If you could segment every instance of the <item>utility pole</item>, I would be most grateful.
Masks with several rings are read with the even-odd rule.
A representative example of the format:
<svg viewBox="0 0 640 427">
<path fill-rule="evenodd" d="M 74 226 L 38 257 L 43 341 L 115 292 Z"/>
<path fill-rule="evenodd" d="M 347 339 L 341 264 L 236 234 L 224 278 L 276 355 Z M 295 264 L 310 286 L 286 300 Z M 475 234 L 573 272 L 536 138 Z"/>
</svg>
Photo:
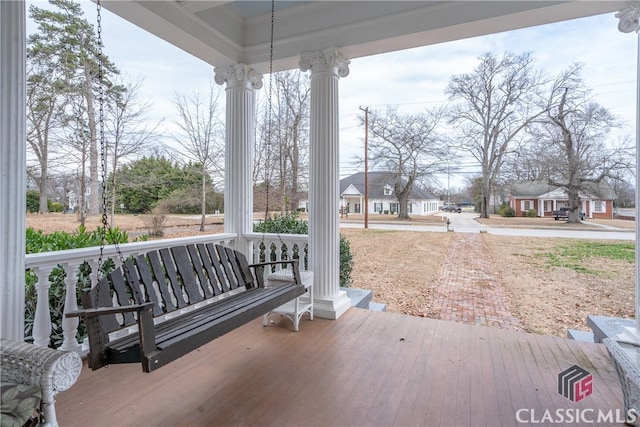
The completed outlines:
<svg viewBox="0 0 640 427">
<path fill-rule="evenodd" d="M 365 189 L 364 200 L 364 228 L 367 229 L 368 227 L 368 121 L 369 107 L 365 108 L 359 107 L 359 109 L 365 112 L 365 129 L 364 162 L 364 185 Z"/>
</svg>

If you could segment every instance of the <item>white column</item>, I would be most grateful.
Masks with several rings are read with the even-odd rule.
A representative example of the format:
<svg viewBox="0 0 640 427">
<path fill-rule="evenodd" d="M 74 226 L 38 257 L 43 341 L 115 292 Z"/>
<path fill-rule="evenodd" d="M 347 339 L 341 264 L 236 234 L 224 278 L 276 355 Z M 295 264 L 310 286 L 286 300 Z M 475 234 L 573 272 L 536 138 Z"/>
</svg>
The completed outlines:
<svg viewBox="0 0 640 427">
<path fill-rule="evenodd" d="M 249 256 L 250 244 L 243 235 L 252 231 L 253 215 L 253 191 L 252 172 L 254 155 L 255 135 L 255 90 L 262 88 L 262 76 L 246 65 L 237 65 L 214 69 L 216 83 L 220 85 L 226 83 L 226 143 L 225 166 L 224 217 L 224 232 L 229 233 L 236 233 L 238 237 L 235 242 L 235 248 Z"/>
<path fill-rule="evenodd" d="M 24 0 L 0 1 L 0 207 L 0 285 L 0 337 L 22 341 L 24 337 L 24 308 L 25 286 L 24 258 L 25 250 L 25 234 L 26 144 L 25 140 L 26 82 L 26 31 L 25 4 Z"/>
<path fill-rule="evenodd" d="M 638 33 L 637 59 L 636 68 L 636 94 L 637 98 L 636 107 L 636 196 L 635 200 L 636 216 L 640 205 L 640 195 L 638 189 L 640 189 L 640 178 L 638 166 L 640 161 L 640 1 L 630 3 L 628 7 L 619 12 L 615 15 L 619 20 L 618 27 L 619 31 L 626 33 L 630 33 L 634 32 Z M 640 251 L 636 250 L 636 334 L 636 338 L 640 337 Z M 640 248 L 640 222 L 636 219 L 636 248 Z"/>
<path fill-rule="evenodd" d="M 301 54 L 300 67 L 302 71 L 311 70 L 309 197 L 309 267 L 314 273 L 314 293 L 315 297 L 314 316 L 332 319 L 337 319 L 352 305 L 345 292 L 340 290 L 339 283 L 339 110 L 338 82 L 340 77 L 346 77 L 349 72 L 349 62 L 334 48 L 323 50 Z"/>
</svg>

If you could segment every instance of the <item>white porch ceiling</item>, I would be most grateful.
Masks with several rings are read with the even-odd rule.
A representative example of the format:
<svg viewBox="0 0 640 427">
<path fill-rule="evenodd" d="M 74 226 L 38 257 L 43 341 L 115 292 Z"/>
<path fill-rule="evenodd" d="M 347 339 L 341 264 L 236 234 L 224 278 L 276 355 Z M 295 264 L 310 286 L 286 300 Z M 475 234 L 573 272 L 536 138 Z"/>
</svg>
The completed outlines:
<svg viewBox="0 0 640 427">
<path fill-rule="evenodd" d="M 274 70 L 297 67 L 299 54 L 303 52 L 336 47 L 349 59 L 554 22 L 616 11 L 626 7 L 627 1 L 601 0 L 554 1 L 550 0 L 526 1 L 371 1 L 340 1 L 334 0 L 300 1 L 275 1 L 275 15 Z M 160 0 L 102 0 L 103 7 L 125 19 L 214 66 L 222 66 L 239 63 L 251 64 L 258 72 L 268 72 L 271 17 L 271 2 L 267 0 L 260 1 Z"/>
</svg>

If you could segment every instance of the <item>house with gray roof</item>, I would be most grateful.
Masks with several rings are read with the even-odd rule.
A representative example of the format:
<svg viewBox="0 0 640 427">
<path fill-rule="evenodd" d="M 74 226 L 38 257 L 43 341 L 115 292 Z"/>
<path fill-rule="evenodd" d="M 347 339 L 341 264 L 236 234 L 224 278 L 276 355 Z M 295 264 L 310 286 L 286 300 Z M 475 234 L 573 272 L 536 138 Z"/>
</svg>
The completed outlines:
<svg viewBox="0 0 640 427">
<path fill-rule="evenodd" d="M 368 213 L 382 213 L 386 211 L 393 214 L 398 213 L 399 209 L 397 197 L 393 190 L 395 179 L 395 174 L 391 172 L 368 172 Z M 364 172 L 359 172 L 340 180 L 340 205 L 342 210 L 349 213 L 364 213 L 365 188 L 364 183 L 365 176 Z M 418 215 L 428 215 L 438 211 L 439 207 L 439 198 L 414 185 L 409 196 L 408 207 L 409 214 Z"/>
<path fill-rule="evenodd" d="M 509 203 L 516 213 L 516 216 L 524 216 L 531 209 L 536 209 L 538 217 L 551 217 L 554 210 L 557 210 L 568 205 L 568 197 L 565 188 L 549 185 L 546 180 L 525 180 L 521 181 L 514 181 L 509 184 Z M 587 218 L 598 218 L 613 219 L 613 200 L 617 197 L 612 188 L 605 182 L 597 184 L 586 183 L 585 190 L 579 194 L 581 209 L 585 214 Z"/>
</svg>

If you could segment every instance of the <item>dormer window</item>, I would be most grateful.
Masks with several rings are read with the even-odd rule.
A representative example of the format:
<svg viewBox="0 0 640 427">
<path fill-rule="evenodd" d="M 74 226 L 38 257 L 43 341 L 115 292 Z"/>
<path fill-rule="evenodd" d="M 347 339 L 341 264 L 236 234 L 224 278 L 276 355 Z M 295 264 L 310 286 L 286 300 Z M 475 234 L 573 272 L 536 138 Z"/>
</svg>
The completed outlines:
<svg viewBox="0 0 640 427">
<path fill-rule="evenodd" d="M 390 185 L 385 185 L 384 190 L 384 195 L 388 196 L 391 195 L 392 195 L 393 191 Z"/>
</svg>

